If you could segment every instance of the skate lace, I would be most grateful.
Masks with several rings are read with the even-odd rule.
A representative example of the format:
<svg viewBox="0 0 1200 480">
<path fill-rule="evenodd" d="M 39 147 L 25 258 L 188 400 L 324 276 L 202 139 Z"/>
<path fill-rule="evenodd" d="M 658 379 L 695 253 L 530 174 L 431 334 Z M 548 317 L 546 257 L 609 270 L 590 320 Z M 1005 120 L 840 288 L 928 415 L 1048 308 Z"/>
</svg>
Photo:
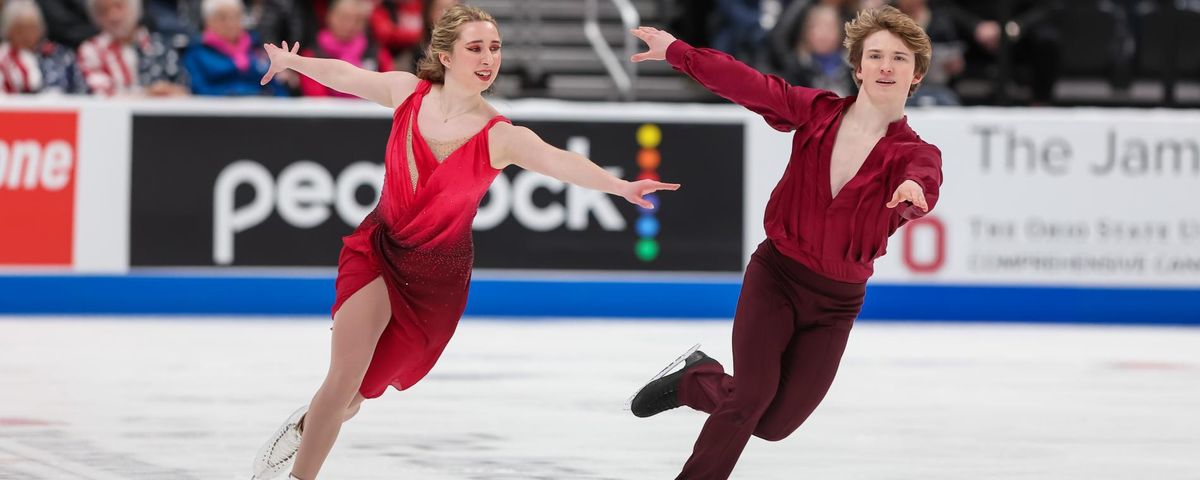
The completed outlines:
<svg viewBox="0 0 1200 480">
<path fill-rule="evenodd" d="M 658 385 L 652 384 L 647 386 L 645 391 L 638 395 L 654 393 L 654 390 L 661 389 L 656 395 L 652 396 L 647 395 L 635 403 L 639 404 L 635 407 L 640 411 L 652 414 L 675 408 L 680 406 L 677 393 L 678 389 L 677 380 L 678 374 L 672 374 L 655 381 Z"/>
<path fill-rule="evenodd" d="M 677 398 L 677 389 L 672 386 L 667 389 L 659 396 L 647 402 L 647 406 L 653 411 L 662 411 L 672 409 L 678 407 L 679 405 Z"/>
<path fill-rule="evenodd" d="M 288 455 L 284 457 L 277 462 L 272 463 L 268 461 L 268 468 L 273 469 L 286 464 L 295 456 L 298 451 L 293 451 Z"/>
<path fill-rule="evenodd" d="M 272 442 L 271 446 L 268 450 L 265 461 L 269 468 L 275 468 L 287 462 L 296 455 L 298 449 L 291 448 L 294 446 L 289 445 L 289 449 L 293 450 L 277 461 L 271 461 L 276 455 L 277 449 L 294 427 L 288 427 L 290 428 L 283 429 L 280 434 L 276 436 Z"/>
</svg>

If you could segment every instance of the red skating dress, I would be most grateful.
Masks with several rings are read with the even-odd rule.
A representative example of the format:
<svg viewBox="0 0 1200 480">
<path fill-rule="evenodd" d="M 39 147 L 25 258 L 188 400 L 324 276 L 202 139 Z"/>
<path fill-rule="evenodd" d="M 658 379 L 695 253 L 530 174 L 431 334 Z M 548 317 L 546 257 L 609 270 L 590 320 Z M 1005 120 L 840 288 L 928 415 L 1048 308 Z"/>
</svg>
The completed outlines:
<svg viewBox="0 0 1200 480">
<path fill-rule="evenodd" d="M 359 391 L 367 399 L 380 396 L 389 384 L 402 391 L 426 376 L 448 343 L 465 308 L 473 260 L 471 223 L 488 188 L 500 171 L 491 167 L 487 133 L 493 125 L 507 119 L 498 115 L 440 162 L 421 134 L 416 119 L 425 95 L 431 90 L 431 82 L 421 80 L 414 92 L 395 111 L 386 153 L 384 186 L 379 204 L 343 242 L 336 281 L 335 315 L 343 303 L 361 288 L 381 275 L 386 284 L 392 316 L 378 343 Z"/>
</svg>

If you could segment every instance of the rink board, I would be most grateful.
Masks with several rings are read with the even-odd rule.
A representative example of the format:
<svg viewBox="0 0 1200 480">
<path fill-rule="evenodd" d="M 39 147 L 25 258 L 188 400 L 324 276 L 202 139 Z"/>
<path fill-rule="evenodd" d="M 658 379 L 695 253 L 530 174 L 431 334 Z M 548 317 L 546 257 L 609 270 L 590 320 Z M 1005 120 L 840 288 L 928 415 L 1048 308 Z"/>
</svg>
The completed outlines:
<svg viewBox="0 0 1200 480">
<path fill-rule="evenodd" d="M 328 315 L 332 303 L 333 279 L 329 277 L 231 277 L 152 275 L 90 276 L 32 276 L 0 277 L 0 299 L 4 314 L 249 315 L 285 316 L 294 315 Z M 888 321 L 988 321 L 1171 325 L 1200 325 L 1200 290 L 1162 289 L 998 286 L 901 285 L 880 283 L 868 285 L 867 298 L 860 319 Z M 526 319 L 531 318 L 732 319 L 740 286 L 737 282 L 708 281 L 704 282 L 474 279 L 465 315 Z"/>
<path fill-rule="evenodd" d="M 0 110 L 0 313 L 324 314 L 332 298 L 331 277 L 341 239 L 375 205 L 390 111 L 362 102 L 248 100 L 148 102 L 17 98 Z M 877 260 L 863 318 L 1200 324 L 1200 201 L 1200 112 L 1120 109 L 1006 109 L 980 108 L 910 110 L 908 124 L 942 151 L 945 180 L 935 212 L 892 235 L 886 255 Z M 602 104 L 500 99 L 493 103 L 517 124 L 529 126 L 554 145 L 586 155 L 623 178 L 656 177 L 685 184 L 679 192 L 664 192 L 651 212 L 532 173 L 507 169 L 492 186 L 473 225 L 478 271 L 468 311 L 470 315 L 656 318 L 729 318 L 734 311 L 742 267 L 764 236 L 761 215 L 786 162 L 793 138 L 732 105 Z"/>
</svg>

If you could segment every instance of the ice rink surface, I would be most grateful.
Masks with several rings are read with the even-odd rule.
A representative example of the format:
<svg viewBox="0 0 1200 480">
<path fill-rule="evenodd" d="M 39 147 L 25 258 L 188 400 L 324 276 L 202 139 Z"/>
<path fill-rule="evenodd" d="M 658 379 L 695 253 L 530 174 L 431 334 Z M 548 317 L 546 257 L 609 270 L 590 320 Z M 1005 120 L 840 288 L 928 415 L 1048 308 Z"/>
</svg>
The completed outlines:
<svg viewBox="0 0 1200 480">
<path fill-rule="evenodd" d="M 780 443 L 752 439 L 734 473 L 734 479 L 1200 479 L 1200 332 L 1199 328 L 886 323 L 858 323 L 838 377 L 823 404 L 800 430 Z M 192 318 L 99 318 L 77 319 L 0 317 L 0 479 L 245 479 L 255 450 L 286 416 L 313 394 L 327 367 L 329 322 L 323 319 Z M 679 471 L 706 416 L 685 408 L 640 420 L 622 409 L 625 399 L 647 379 L 694 342 L 728 366 L 730 322 L 526 321 L 467 319 L 432 374 L 414 388 L 367 402 L 359 416 L 345 426 L 320 479 L 506 480 L 511 479 L 670 479 Z"/>
</svg>

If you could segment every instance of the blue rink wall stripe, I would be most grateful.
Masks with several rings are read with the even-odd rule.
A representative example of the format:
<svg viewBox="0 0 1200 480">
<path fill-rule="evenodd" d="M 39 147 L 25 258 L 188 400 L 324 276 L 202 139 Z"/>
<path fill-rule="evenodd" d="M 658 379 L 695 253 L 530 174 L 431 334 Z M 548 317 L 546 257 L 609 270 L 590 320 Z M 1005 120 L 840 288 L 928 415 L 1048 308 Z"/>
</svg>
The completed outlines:
<svg viewBox="0 0 1200 480">
<path fill-rule="evenodd" d="M 167 315 L 327 315 L 333 298 L 333 279 L 325 276 L 294 277 L 137 275 L 117 276 L 85 276 L 13 275 L 0 277 L 0 314 Z M 869 285 L 862 320 L 937 321 L 1003 321 L 1032 322 L 1200 325 L 1200 289 L 1159 289 L 875 284 Z M 466 315 L 497 317 L 593 317 L 697 319 L 730 318 L 733 314 L 740 286 L 738 282 L 630 281 L 566 281 L 523 279 L 475 279 Z"/>
</svg>

